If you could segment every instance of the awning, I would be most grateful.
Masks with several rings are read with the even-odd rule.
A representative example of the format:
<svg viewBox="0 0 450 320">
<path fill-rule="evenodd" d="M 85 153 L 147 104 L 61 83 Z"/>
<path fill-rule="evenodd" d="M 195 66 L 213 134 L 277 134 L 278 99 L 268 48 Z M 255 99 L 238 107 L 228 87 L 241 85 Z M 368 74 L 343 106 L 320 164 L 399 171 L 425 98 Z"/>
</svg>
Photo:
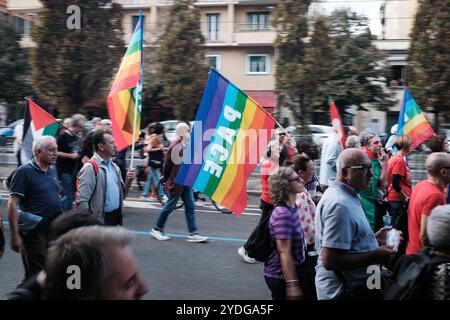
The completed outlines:
<svg viewBox="0 0 450 320">
<path fill-rule="evenodd" d="M 260 105 L 265 108 L 268 112 L 272 113 L 275 111 L 276 101 L 276 97 L 274 91 L 265 91 L 247 90 L 246 93 L 252 98 Z"/>
</svg>

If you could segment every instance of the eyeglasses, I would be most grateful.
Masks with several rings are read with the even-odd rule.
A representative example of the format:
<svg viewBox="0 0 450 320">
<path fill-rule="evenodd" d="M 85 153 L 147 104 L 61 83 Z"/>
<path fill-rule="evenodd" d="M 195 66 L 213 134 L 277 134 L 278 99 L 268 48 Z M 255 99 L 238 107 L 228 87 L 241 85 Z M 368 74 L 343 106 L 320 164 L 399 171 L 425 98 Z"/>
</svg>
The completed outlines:
<svg viewBox="0 0 450 320">
<path fill-rule="evenodd" d="M 345 167 L 348 169 L 356 169 L 363 170 L 368 171 L 366 170 L 372 169 L 372 165 L 370 164 L 362 164 L 364 165 L 351 166 Z"/>
<path fill-rule="evenodd" d="M 381 141 L 377 141 L 379 140 L 372 142 L 371 145 L 380 145 L 381 143 Z"/>
</svg>

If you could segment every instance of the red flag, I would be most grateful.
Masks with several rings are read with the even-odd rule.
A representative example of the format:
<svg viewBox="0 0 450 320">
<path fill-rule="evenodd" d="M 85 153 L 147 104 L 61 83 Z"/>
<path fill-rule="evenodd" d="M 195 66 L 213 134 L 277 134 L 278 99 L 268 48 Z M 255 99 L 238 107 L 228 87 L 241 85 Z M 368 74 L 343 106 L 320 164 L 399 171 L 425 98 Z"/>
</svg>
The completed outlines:
<svg viewBox="0 0 450 320">
<path fill-rule="evenodd" d="M 28 97 L 27 99 L 29 103 L 29 111 L 30 109 L 31 118 L 34 124 L 34 128 L 36 131 L 41 129 L 49 125 L 50 124 L 57 122 L 57 121 L 54 117 L 44 110 L 30 99 Z"/>
<path fill-rule="evenodd" d="M 342 149 L 345 149 L 345 144 L 346 140 L 344 128 L 341 116 L 340 115 L 337 107 L 332 99 L 330 98 L 329 97 L 330 114 L 332 125 L 336 131 L 341 145 Z"/>
</svg>

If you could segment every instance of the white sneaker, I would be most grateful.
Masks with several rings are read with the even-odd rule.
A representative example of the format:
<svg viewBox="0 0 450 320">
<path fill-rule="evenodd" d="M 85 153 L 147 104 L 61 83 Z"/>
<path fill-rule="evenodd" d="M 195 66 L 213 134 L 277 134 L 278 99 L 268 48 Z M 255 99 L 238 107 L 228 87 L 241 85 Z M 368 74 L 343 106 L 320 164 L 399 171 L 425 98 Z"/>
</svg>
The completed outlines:
<svg viewBox="0 0 450 320">
<path fill-rule="evenodd" d="M 244 247 L 243 246 L 239 248 L 238 249 L 238 253 L 241 257 L 246 263 L 253 264 L 257 263 L 257 261 L 253 258 L 249 257 Z"/>
<path fill-rule="evenodd" d="M 200 234 L 195 234 L 187 237 L 187 241 L 190 242 L 195 242 L 199 243 L 202 242 L 208 242 L 206 241 L 210 238 L 209 237 L 198 235 Z"/>
<path fill-rule="evenodd" d="M 150 235 L 154 237 L 156 239 L 162 241 L 170 240 L 171 238 L 168 236 L 164 235 L 164 233 L 160 231 L 153 228 L 151 228 L 150 231 Z"/>
<path fill-rule="evenodd" d="M 161 201 L 163 205 L 166 204 L 167 200 L 168 202 L 168 197 L 165 195 L 164 195 L 161 197 Z"/>
</svg>

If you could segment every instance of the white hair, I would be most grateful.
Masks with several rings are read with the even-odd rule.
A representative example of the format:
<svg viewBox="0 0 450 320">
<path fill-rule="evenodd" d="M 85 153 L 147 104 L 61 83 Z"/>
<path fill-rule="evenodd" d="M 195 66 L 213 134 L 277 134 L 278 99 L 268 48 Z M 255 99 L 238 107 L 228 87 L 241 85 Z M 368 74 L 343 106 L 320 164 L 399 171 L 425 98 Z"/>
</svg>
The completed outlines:
<svg viewBox="0 0 450 320">
<path fill-rule="evenodd" d="M 34 139 L 32 148 L 33 154 L 35 157 L 38 151 L 42 151 L 49 143 L 54 142 L 56 145 L 56 140 L 53 136 L 45 135 L 44 136 L 40 136 Z"/>
<path fill-rule="evenodd" d="M 450 230 L 450 205 L 442 205 L 434 208 L 431 213 L 427 221 L 427 227 L 426 229 L 427 235 L 430 245 L 439 249 L 440 248 L 450 249 L 450 236 L 449 238 Z"/>
<path fill-rule="evenodd" d="M 189 133 L 190 129 L 190 128 L 188 124 L 184 122 L 183 122 L 176 124 L 176 129 L 175 129 L 177 137 L 183 136 L 182 135 L 182 133 L 188 131 Z"/>
</svg>

